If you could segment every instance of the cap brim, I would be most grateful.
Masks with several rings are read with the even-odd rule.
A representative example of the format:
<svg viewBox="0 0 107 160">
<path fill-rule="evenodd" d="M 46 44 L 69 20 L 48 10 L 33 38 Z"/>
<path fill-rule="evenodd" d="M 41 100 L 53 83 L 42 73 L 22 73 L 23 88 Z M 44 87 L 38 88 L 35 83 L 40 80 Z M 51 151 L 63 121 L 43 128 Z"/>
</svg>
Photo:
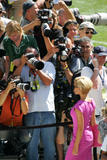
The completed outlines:
<svg viewBox="0 0 107 160">
<path fill-rule="evenodd" d="M 88 28 L 93 30 L 93 34 L 97 34 L 99 32 L 95 32 L 97 31 L 93 28 L 89 27 Z"/>
<path fill-rule="evenodd" d="M 97 34 L 99 33 L 94 30 L 93 31 L 93 34 Z"/>
<path fill-rule="evenodd" d="M 107 52 L 101 52 L 97 55 L 100 56 L 107 56 Z"/>
</svg>

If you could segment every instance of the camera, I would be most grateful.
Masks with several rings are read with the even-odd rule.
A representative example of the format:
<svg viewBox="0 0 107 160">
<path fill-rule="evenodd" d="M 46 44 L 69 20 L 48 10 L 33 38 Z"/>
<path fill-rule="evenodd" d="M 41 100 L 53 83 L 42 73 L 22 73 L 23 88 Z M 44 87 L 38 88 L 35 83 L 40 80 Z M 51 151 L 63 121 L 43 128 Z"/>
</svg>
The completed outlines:
<svg viewBox="0 0 107 160">
<path fill-rule="evenodd" d="M 23 90 L 29 90 L 30 88 L 30 87 L 29 83 L 25 82 L 27 83 L 23 83 L 22 84 L 21 79 L 14 79 L 13 81 L 16 85 L 17 87 Z M 15 91 L 17 89 L 12 89 Z"/>
<path fill-rule="evenodd" d="M 52 16 L 52 10 L 48 9 L 42 9 L 38 11 L 38 18 L 40 19 L 42 28 L 43 31 L 45 36 L 49 37 L 51 33 L 51 30 L 48 24 L 49 22 L 48 18 L 51 18 Z"/>
<path fill-rule="evenodd" d="M 25 52 L 25 56 L 29 59 L 35 57 L 34 53 L 30 52 L 26 53 Z"/>
<path fill-rule="evenodd" d="M 71 6 L 72 4 L 72 0 L 63 0 L 67 6 Z M 58 4 L 59 0 L 53 0 L 54 5 L 55 4 Z"/>
<path fill-rule="evenodd" d="M 80 56 L 81 54 L 81 50 L 80 39 L 74 37 L 74 47 L 72 47 L 72 54 L 77 55 L 75 56 Z"/>
<path fill-rule="evenodd" d="M 39 61 L 34 57 L 35 58 L 31 58 L 27 61 L 35 67 L 35 69 L 41 70 L 42 68 L 43 70 L 44 64 L 42 61 Z"/>
<path fill-rule="evenodd" d="M 62 80 L 57 80 L 57 82 L 56 82 L 54 91 L 55 97 L 55 101 L 56 113 L 56 117 L 58 120 L 59 122 L 60 120 L 62 111 L 64 111 L 64 114 L 65 112 L 67 118 L 71 119 L 70 112 L 69 113 L 70 109 L 68 109 L 72 107 L 72 101 L 71 103 L 72 98 L 71 89 L 68 83 L 67 84 L 65 80 L 60 81 Z"/>
<path fill-rule="evenodd" d="M 23 90 L 29 90 L 30 89 L 30 85 L 27 83 L 19 83 L 18 82 L 17 87 Z"/>
<path fill-rule="evenodd" d="M 72 4 L 72 0 L 63 0 L 67 6 L 71 6 Z"/>
<path fill-rule="evenodd" d="M 55 38 L 54 44 L 58 49 L 59 47 L 59 53 L 58 51 L 57 55 L 60 56 L 60 60 L 63 62 L 67 61 L 68 57 L 68 51 L 69 51 L 66 47 L 67 40 L 66 37 L 60 37 L 56 39 Z"/>
<path fill-rule="evenodd" d="M 43 31 L 45 36 L 48 37 L 50 36 L 51 32 L 51 30 L 48 24 L 49 23 L 43 23 L 42 26 Z"/>
<path fill-rule="evenodd" d="M 42 9 L 38 11 L 38 18 L 40 19 L 41 23 L 47 23 L 48 22 L 48 18 L 51 18 L 52 16 L 52 10 L 48 9 Z"/>
<path fill-rule="evenodd" d="M 94 24 L 95 25 L 107 25 L 107 13 L 97 13 L 89 15 L 81 15 L 78 8 L 71 8 L 70 10 L 72 11 L 75 17 L 77 22 L 79 23 L 77 24 L 81 24 L 83 22 L 88 21 Z"/>
</svg>

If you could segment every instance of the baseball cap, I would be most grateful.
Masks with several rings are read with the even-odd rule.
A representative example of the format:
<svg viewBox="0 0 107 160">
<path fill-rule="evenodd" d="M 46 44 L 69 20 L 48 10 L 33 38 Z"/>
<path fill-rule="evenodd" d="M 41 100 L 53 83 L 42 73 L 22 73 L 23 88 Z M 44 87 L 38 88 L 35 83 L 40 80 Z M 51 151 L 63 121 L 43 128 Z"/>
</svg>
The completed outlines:
<svg viewBox="0 0 107 160">
<path fill-rule="evenodd" d="M 82 22 L 79 27 L 79 29 L 81 29 L 88 28 L 93 30 L 93 34 L 97 34 L 97 33 L 94 26 L 91 22 L 85 21 L 86 22 Z"/>
<path fill-rule="evenodd" d="M 96 46 L 95 48 L 94 46 L 93 53 L 98 55 L 99 56 L 107 56 L 107 48 L 103 46 Z"/>
<path fill-rule="evenodd" d="M 31 8 L 35 3 L 32 1 L 26 1 L 28 2 L 24 2 L 23 5 L 23 16 L 25 16 L 27 10 Z"/>
</svg>

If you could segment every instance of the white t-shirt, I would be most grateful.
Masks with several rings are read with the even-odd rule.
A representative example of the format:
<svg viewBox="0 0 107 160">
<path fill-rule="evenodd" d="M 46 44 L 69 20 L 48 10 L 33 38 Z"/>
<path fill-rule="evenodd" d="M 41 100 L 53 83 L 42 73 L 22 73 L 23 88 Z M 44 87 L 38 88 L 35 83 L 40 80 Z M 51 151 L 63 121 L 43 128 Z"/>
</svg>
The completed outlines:
<svg viewBox="0 0 107 160">
<path fill-rule="evenodd" d="M 29 113 L 32 112 L 40 112 L 55 111 L 54 98 L 53 83 L 54 83 L 55 75 L 55 69 L 54 65 L 50 62 L 44 62 L 44 64 L 45 64 L 43 69 L 42 70 L 44 73 L 51 77 L 53 81 L 52 82 L 49 86 L 44 85 L 42 81 L 40 79 L 38 75 L 37 75 L 35 80 L 38 80 L 39 82 L 40 87 L 37 91 L 33 91 L 29 90 L 27 91 L 29 100 Z M 31 81 L 31 79 L 33 78 L 33 74 L 30 80 L 29 77 L 29 68 L 28 66 L 24 66 L 21 73 L 21 77 L 25 83 L 26 82 Z"/>
<path fill-rule="evenodd" d="M 96 113 L 95 114 L 97 115 L 101 115 L 101 107 L 105 106 L 104 105 L 104 101 L 102 95 L 102 89 L 105 88 L 107 89 L 107 75 L 105 69 L 105 67 L 102 68 L 103 71 L 101 77 L 99 75 L 98 76 L 98 88 L 96 89 L 93 88 L 89 91 L 88 96 L 94 99 L 96 106 Z M 93 73 L 92 69 L 88 67 L 84 67 L 81 72 L 81 76 L 86 76 L 90 78 L 92 77 Z M 102 77 L 104 81 L 104 85 L 102 85 L 102 82 L 101 78 Z"/>
</svg>

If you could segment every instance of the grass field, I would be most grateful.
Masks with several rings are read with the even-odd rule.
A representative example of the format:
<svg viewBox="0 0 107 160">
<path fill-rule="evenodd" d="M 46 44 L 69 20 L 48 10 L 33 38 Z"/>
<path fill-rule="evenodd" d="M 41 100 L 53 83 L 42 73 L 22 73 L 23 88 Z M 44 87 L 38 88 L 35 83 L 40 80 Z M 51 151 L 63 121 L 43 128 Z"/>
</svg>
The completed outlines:
<svg viewBox="0 0 107 160">
<path fill-rule="evenodd" d="M 97 13 L 107 13 L 107 0 L 72 0 L 72 4 L 73 3 L 71 7 L 72 8 L 78 8 L 80 12 L 81 15 L 89 15 Z M 96 25 L 95 27 L 98 33 L 97 35 L 93 36 L 93 44 L 95 45 L 93 46 L 102 45 L 103 45 L 107 47 L 107 25 Z M 94 42 L 94 41 L 96 41 L 98 42 Z"/>
</svg>

